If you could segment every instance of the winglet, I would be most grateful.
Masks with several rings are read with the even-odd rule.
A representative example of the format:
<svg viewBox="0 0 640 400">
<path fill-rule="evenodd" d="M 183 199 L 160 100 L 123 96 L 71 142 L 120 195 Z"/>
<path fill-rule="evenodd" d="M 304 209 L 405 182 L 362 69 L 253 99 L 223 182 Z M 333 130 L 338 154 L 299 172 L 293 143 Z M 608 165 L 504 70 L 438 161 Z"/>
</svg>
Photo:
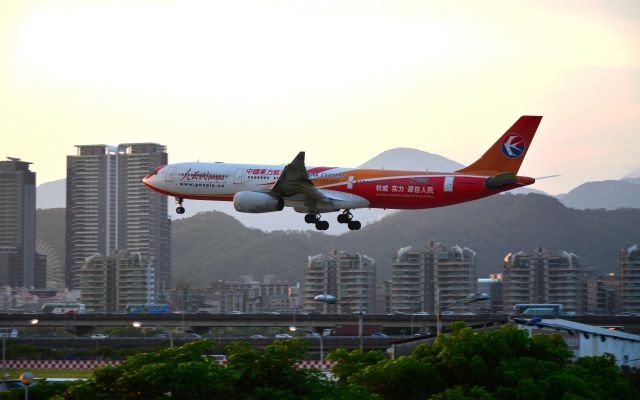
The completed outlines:
<svg viewBox="0 0 640 400">
<path fill-rule="evenodd" d="M 470 173 L 488 175 L 496 175 L 505 172 L 516 174 L 520 167 L 530 146 L 536 131 L 541 121 L 542 116 L 521 116 L 498 140 L 482 157 L 472 164 L 455 172 L 464 173 Z"/>
</svg>

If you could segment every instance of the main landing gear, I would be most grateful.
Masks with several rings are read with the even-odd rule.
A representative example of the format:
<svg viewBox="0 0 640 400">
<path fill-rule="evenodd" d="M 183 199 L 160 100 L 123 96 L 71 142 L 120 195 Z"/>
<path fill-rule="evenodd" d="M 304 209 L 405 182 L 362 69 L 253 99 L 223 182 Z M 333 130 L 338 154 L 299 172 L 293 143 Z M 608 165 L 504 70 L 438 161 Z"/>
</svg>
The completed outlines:
<svg viewBox="0 0 640 400">
<path fill-rule="evenodd" d="M 180 197 L 176 197 L 176 204 L 178 204 L 178 206 L 176 209 L 176 213 L 179 214 L 184 214 L 185 210 L 186 209 L 182 206 L 184 199 Z"/>
<path fill-rule="evenodd" d="M 344 212 L 338 215 L 337 220 L 339 223 L 343 224 L 347 224 L 349 229 L 352 230 L 358 230 L 362 227 L 360 221 L 354 220 L 353 221 L 353 216 L 350 212 L 349 210 L 345 210 Z"/>
<path fill-rule="evenodd" d="M 322 231 L 329 229 L 329 222 L 321 220 L 321 216 L 316 210 L 305 215 L 305 222 L 311 224 L 315 224 L 316 229 Z M 337 221 L 342 224 L 346 224 L 350 230 L 358 230 L 362 227 L 360 221 L 353 220 L 353 215 L 347 210 L 337 216 Z"/>
<path fill-rule="evenodd" d="M 329 227 L 329 223 L 330 222 L 321 220 L 321 215 L 317 212 L 311 212 L 305 215 L 305 222 L 311 224 L 315 224 L 316 229 L 322 231 L 327 230 Z"/>
</svg>

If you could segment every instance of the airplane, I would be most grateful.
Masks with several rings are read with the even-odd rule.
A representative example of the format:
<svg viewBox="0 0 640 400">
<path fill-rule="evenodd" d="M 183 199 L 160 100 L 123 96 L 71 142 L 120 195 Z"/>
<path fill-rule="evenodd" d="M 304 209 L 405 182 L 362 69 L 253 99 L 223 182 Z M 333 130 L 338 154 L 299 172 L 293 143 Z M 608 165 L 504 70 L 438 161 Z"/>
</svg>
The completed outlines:
<svg viewBox="0 0 640 400">
<path fill-rule="evenodd" d="M 348 226 L 349 230 L 359 230 L 362 224 L 353 218 L 352 210 L 364 208 L 407 209 L 422 209 L 446 206 L 475 200 L 535 183 L 535 178 L 516 175 L 541 121 L 542 116 L 522 116 L 476 161 L 468 166 L 452 172 L 413 171 L 305 166 L 305 152 L 301 151 L 288 165 L 275 165 L 186 162 L 160 166 L 143 178 L 143 183 L 151 189 L 176 199 L 178 215 L 185 213 L 184 199 L 224 201 L 232 201 L 237 212 L 260 213 L 281 211 L 286 206 L 305 214 L 304 220 L 321 231 L 329 229 L 329 222 L 321 218 L 323 213 L 338 212 L 337 222 Z"/>
</svg>

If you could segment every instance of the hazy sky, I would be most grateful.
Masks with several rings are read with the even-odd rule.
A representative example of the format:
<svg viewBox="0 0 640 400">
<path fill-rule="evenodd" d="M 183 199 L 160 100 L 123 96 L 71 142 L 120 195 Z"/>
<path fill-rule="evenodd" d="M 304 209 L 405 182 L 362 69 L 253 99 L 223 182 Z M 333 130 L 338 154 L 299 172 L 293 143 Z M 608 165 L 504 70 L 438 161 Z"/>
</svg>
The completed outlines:
<svg viewBox="0 0 640 400">
<path fill-rule="evenodd" d="M 619 178 L 640 173 L 640 1 L 371 1 L 178 1 L 2 0 L 0 4 L 0 157 L 13 156 L 32 162 L 40 183 L 65 177 L 66 155 L 75 153 L 74 144 L 156 142 L 167 145 L 171 162 L 200 160 L 283 164 L 305 149 L 308 165 L 355 166 L 393 147 L 414 147 L 467 164 L 479 157 L 521 114 L 545 116 L 520 173 L 532 176 L 563 174 L 534 186 L 554 194 L 564 192 L 585 181 Z"/>
</svg>

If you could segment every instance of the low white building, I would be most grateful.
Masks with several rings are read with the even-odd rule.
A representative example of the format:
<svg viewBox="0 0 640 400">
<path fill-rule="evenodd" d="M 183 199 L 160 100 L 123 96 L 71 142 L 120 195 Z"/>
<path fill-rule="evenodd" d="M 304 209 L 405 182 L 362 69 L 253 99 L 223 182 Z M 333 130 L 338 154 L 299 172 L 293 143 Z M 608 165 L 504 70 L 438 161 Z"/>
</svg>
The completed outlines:
<svg viewBox="0 0 640 400">
<path fill-rule="evenodd" d="M 576 358 L 590 356 L 601 356 L 609 352 L 615 357 L 617 366 L 626 365 L 633 367 L 640 367 L 640 335 L 632 334 L 617 330 L 611 330 L 604 328 L 562 319 L 548 319 L 534 318 L 530 320 L 517 320 L 518 328 L 528 330 L 530 334 L 545 334 L 556 333 L 561 335 L 569 347 L 574 353 Z"/>
</svg>

